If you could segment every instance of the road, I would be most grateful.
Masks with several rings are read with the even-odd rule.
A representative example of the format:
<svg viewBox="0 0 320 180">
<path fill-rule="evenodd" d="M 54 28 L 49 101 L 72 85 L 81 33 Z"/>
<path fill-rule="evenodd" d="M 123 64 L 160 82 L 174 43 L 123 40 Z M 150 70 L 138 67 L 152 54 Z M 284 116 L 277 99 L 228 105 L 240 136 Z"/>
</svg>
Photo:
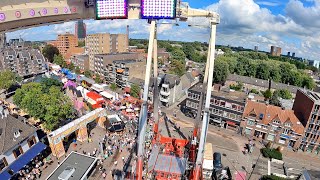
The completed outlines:
<svg viewBox="0 0 320 180">
<path fill-rule="evenodd" d="M 250 178 L 251 179 L 259 179 L 263 175 L 267 175 L 267 159 L 260 155 L 260 149 L 264 146 L 258 142 L 255 142 L 256 146 L 252 154 L 248 155 L 244 155 L 242 152 L 246 143 L 249 142 L 247 138 L 242 136 L 231 130 L 227 130 L 219 127 L 214 126 L 209 124 L 207 138 L 206 142 L 210 142 L 213 144 L 215 152 L 219 152 L 227 155 L 222 157 L 222 162 L 225 166 L 229 166 L 232 172 L 233 173 L 237 171 L 243 171 L 247 172 L 247 180 L 250 175 Z M 297 153 L 290 150 L 285 149 L 283 153 L 284 160 L 285 164 L 288 168 L 288 175 L 298 176 L 304 168 L 311 170 L 319 170 L 320 164 L 320 160 L 318 156 L 312 154 L 308 154 L 301 152 Z M 162 109 L 162 111 L 166 113 L 180 128 L 184 135 L 191 136 L 194 125 L 195 120 L 188 117 L 184 116 L 181 112 L 177 107 Z M 271 163 L 271 172 L 273 173 L 284 174 L 284 170 L 282 164 Z M 176 114 L 176 118 L 172 117 L 174 111 Z M 255 165 L 254 169 L 251 168 Z"/>
</svg>

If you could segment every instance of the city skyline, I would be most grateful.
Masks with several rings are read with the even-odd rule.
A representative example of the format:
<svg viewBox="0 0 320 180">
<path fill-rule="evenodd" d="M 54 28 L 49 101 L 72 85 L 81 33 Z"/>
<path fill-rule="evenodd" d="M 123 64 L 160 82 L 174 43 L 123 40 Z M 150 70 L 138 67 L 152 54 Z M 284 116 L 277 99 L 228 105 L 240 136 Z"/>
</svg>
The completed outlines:
<svg viewBox="0 0 320 180">
<path fill-rule="evenodd" d="M 201 1 L 191 0 L 187 0 L 183 2 L 189 2 L 192 8 L 208 9 L 219 12 L 221 18 L 221 22 L 218 26 L 217 43 L 222 45 L 241 46 L 252 49 L 256 46 L 259 46 L 259 50 L 269 51 L 271 44 L 282 48 L 282 54 L 286 54 L 288 51 L 296 53 L 296 56 L 317 60 L 320 47 L 318 44 L 320 42 L 319 33 L 317 29 L 320 25 L 319 17 L 320 5 L 320 0 L 286 0 L 282 1 L 272 0 L 236 0 L 205 0 Z M 130 25 L 130 38 L 148 38 L 148 24 L 143 20 L 104 20 L 100 21 L 90 20 L 85 20 L 88 34 L 105 32 L 110 33 L 125 33 L 126 29 L 126 25 Z M 158 30 L 159 39 L 167 40 L 192 41 L 208 41 L 209 37 L 209 29 L 205 27 L 188 27 L 186 23 L 179 23 L 180 27 L 169 24 L 161 24 Z M 68 32 L 74 33 L 74 25 L 76 21 L 72 21 L 56 25 L 45 26 L 11 32 L 7 34 L 8 38 L 18 38 L 20 35 L 23 39 L 32 41 L 39 40 L 51 40 L 56 38 L 57 34 Z M 203 23 L 201 24 L 190 19 L 188 22 L 193 25 L 208 25 Z M 34 36 L 37 34 L 43 34 L 43 36 Z"/>
</svg>

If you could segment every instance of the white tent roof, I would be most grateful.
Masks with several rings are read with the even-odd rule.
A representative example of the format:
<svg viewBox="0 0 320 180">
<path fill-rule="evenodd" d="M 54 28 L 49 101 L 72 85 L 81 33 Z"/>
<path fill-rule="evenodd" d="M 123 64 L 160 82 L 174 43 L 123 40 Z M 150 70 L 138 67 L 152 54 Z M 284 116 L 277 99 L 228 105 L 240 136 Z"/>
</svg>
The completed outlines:
<svg viewBox="0 0 320 180">
<path fill-rule="evenodd" d="M 99 94 L 109 99 L 113 98 L 114 100 L 115 98 L 115 96 L 105 91 L 104 91 Z"/>
</svg>

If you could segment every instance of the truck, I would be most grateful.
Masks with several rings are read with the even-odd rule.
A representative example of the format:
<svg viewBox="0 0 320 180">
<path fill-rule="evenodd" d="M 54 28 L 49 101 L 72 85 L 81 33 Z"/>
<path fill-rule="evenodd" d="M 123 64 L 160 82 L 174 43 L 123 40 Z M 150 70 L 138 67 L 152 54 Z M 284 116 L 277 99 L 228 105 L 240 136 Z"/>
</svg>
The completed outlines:
<svg viewBox="0 0 320 180">
<path fill-rule="evenodd" d="M 210 143 L 206 143 L 205 146 L 203 160 L 203 166 L 202 171 L 203 175 L 203 179 L 212 179 L 212 175 L 214 170 L 213 163 L 214 163 L 213 152 L 212 144 Z"/>
</svg>

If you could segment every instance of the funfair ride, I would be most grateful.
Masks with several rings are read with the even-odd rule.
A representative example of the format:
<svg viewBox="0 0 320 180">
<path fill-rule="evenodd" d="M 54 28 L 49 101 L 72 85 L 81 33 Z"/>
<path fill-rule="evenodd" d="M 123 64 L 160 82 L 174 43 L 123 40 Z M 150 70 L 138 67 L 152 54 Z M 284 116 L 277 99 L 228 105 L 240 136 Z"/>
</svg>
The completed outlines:
<svg viewBox="0 0 320 180">
<path fill-rule="evenodd" d="M 150 31 L 147 60 L 145 81 L 143 95 L 143 103 L 141 109 L 139 121 L 138 140 L 138 151 L 137 155 L 138 157 L 136 171 L 136 179 L 140 180 L 146 178 L 143 173 L 145 168 L 144 166 L 145 154 L 146 154 L 145 149 L 146 131 L 148 115 L 148 102 L 147 104 L 152 66 L 152 58 L 154 66 L 153 68 L 154 98 L 154 118 L 155 121 L 154 126 L 154 134 L 156 142 L 164 143 L 167 144 L 166 138 L 162 137 L 165 142 L 161 142 L 161 138 L 159 134 L 159 124 L 158 105 L 159 101 L 158 96 L 158 85 L 157 78 L 158 80 L 157 59 L 157 19 L 176 19 L 182 21 L 186 21 L 190 18 L 203 17 L 208 19 L 209 21 L 211 33 L 204 80 L 204 87 L 207 87 L 206 92 L 203 91 L 200 104 L 203 102 L 204 94 L 206 94 L 205 105 L 200 138 L 198 138 L 199 124 L 201 117 L 202 110 L 199 110 L 197 118 L 195 122 L 195 127 L 193 133 L 193 139 L 191 143 L 190 158 L 188 161 L 193 161 L 193 164 L 189 179 L 197 180 L 202 179 L 202 164 L 205 144 L 206 140 L 209 118 L 209 109 L 211 93 L 214 65 L 214 59 L 216 30 L 216 26 L 221 19 L 217 13 L 204 10 L 194 9 L 190 8 L 188 4 L 173 0 L 169 0 L 168 3 L 162 6 L 170 5 L 173 9 L 171 14 L 164 14 L 156 16 L 149 16 L 148 21 L 150 24 Z M 170 139 L 172 142 L 171 146 L 175 146 L 179 145 L 185 146 L 186 141 L 177 139 Z M 149 1 L 142 1 L 141 13 L 143 17 L 146 11 Z M 170 174 L 165 177 L 157 176 L 151 178 L 159 179 L 175 179 Z M 158 7 L 162 4 L 159 2 L 155 8 L 164 8 L 171 9 L 167 7 Z M 181 153 L 174 152 L 175 155 L 182 157 Z M 182 162 L 182 161 L 175 163 L 178 164 Z M 174 147 L 173 149 L 178 150 Z"/>
</svg>

